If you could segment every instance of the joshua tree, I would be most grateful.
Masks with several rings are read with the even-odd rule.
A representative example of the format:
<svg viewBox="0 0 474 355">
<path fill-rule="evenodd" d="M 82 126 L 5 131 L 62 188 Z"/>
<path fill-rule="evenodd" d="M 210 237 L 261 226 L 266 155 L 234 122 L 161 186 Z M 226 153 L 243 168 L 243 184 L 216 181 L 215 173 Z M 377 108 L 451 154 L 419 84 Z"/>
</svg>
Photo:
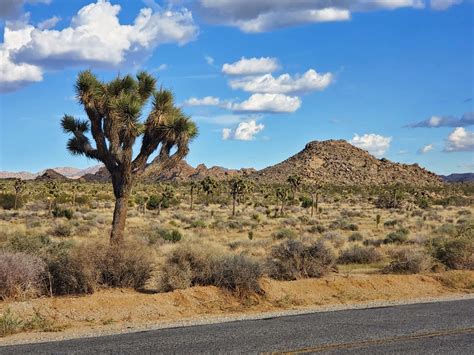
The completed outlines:
<svg viewBox="0 0 474 355">
<path fill-rule="evenodd" d="M 194 191 L 197 190 L 199 191 L 199 184 L 195 181 L 191 181 L 190 186 L 190 209 L 192 212 L 193 208 L 194 196 Z"/>
<path fill-rule="evenodd" d="M 285 202 L 288 198 L 288 191 L 286 188 L 282 187 L 278 187 L 276 191 L 276 195 L 277 199 L 281 202 L 280 210 L 280 214 L 282 217 L 284 210 L 284 204 Z"/>
<path fill-rule="evenodd" d="M 175 106 L 172 92 L 162 89 L 156 91 L 156 80 L 146 72 L 141 72 L 134 78 L 129 75 L 117 78 L 107 83 L 99 81 L 91 71 L 83 71 L 78 76 L 75 87 L 78 100 L 85 110 L 88 120 L 80 120 L 66 114 L 61 123 L 64 131 L 74 136 L 68 141 L 67 147 L 72 154 L 85 156 L 102 162 L 111 176 L 114 195 L 116 199 L 110 239 L 112 244 L 120 244 L 123 240 L 128 201 L 134 181 L 145 169 L 148 159 L 153 152 L 159 149 L 157 161 L 161 169 L 173 166 L 187 154 L 189 143 L 197 134 L 197 126 L 180 109 Z M 144 122 L 141 121 L 142 111 L 151 97 L 152 100 L 151 110 Z M 133 146 L 140 136 L 142 137 L 140 151 L 133 160 Z M 87 134 L 89 130 L 96 146 L 93 146 Z"/>
<path fill-rule="evenodd" d="M 315 184 L 309 187 L 310 192 L 312 201 L 311 208 L 311 217 L 313 217 L 314 213 L 314 208 L 316 208 L 316 212 L 318 210 L 319 206 L 319 194 L 322 187 L 322 186 L 320 183 L 316 182 Z"/>
<path fill-rule="evenodd" d="M 210 196 L 213 194 L 218 185 L 217 183 L 212 177 L 208 176 L 207 177 L 203 179 L 200 183 L 203 190 L 206 194 L 206 205 L 209 205 Z"/>
<path fill-rule="evenodd" d="M 25 182 L 19 178 L 15 180 L 14 186 L 15 192 L 14 209 L 16 210 L 18 206 L 18 200 L 25 188 Z"/>
<path fill-rule="evenodd" d="M 301 184 L 301 177 L 296 175 L 291 175 L 287 178 L 287 182 L 289 183 L 292 195 L 291 199 L 293 200 L 295 199 L 295 195 L 299 188 Z"/>
<path fill-rule="evenodd" d="M 237 199 L 238 197 L 244 193 L 247 187 L 247 185 L 243 179 L 239 178 L 232 178 L 229 183 L 230 187 L 230 193 L 232 197 L 232 204 L 233 202 L 232 209 L 232 216 L 235 216 L 235 210 Z"/>
<path fill-rule="evenodd" d="M 160 215 L 162 207 L 166 200 L 167 202 L 173 198 L 175 194 L 174 188 L 170 185 L 166 185 L 164 188 L 160 186 L 160 190 L 161 190 L 158 195 L 157 203 L 156 204 L 157 214 Z"/>
<path fill-rule="evenodd" d="M 48 197 L 47 196 L 48 204 L 48 214 L 52 214 L 53 207 L 56 207 L 56 202 L 59 195 L 59 187 L 57 182 L 53 180 L 49 181 L 47 181 L 45 186 L 47 191 L 46 190 Z"/>
</svg>

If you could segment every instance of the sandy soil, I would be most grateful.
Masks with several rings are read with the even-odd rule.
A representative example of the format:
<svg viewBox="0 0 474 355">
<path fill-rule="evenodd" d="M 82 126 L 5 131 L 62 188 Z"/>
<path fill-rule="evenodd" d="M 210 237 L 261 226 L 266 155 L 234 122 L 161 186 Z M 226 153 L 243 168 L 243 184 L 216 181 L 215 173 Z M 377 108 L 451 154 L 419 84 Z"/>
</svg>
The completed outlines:
<svg viewBox="0 0 474 355">
<path fill-rule="evenodd" d="M 438 274 L 416 275 L 346 275 L 336 274 L 320 279 L 312 279 L 284 282 L 267 279 L 261 280 L 266 295 L 243 300 L 215 287 L 195 287 L 168 293 L 146 294 L 126 289 L 113 289 L 101 290 L 90 296 L 42 298 L 25 301 L 0 302 L 0 314 L 8 309 L 20 317 L 30 317 L 35 311 L 53 321 L 55 326 L 62 328 L 61 333 L 17 334 L 0 339 L 0 343 L 38 341 L 104 334 L 163 326 L 167 324 L 191 324 L 218 317 L 228 317 L 278 311 L 314 309 L 318 307 L 363 304 L 368 302 L 385 301 L 398 301 L 430 298 L 435 299 L 448 296 L 469 295 L 474 296 L 474 271 L 455 271 Z"/>
</svg>

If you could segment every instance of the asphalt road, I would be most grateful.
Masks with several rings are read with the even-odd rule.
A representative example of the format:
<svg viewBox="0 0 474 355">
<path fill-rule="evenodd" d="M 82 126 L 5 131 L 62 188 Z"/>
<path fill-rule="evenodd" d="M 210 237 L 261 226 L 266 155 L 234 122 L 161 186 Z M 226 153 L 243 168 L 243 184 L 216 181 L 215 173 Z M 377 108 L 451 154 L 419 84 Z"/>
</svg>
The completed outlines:
<svg viewBox="0 0 474 355">
<path fill-rule="evenodd" d="M 319 313 L 216 324 L 166 329 L 93 338 L 87 338 L 47 343 L 0 347 L 0 354 L 132 354 L 155 353 L 247 353 L 273 352 L 345 354 L 343 353 L 368 354 L 400 353 L 407 354 L 474 354 L 474 300 L 455 301 L 377 308 L 361 310 L 351 310 Z"/>
</svg>

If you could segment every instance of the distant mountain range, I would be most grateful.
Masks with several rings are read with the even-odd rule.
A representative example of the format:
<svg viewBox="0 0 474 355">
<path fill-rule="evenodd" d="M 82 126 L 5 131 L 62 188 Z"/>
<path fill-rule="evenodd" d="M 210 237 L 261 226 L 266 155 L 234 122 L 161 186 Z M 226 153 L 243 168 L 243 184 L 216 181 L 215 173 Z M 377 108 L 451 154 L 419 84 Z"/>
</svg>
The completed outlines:
<svg viewBox="0 0 474 355">
<path fill-rule="evenodd" d="M 77 179 L 82 177 L 87 174 L 96 174 L 102 166 L 101 164 L 83 169 L 81 169 L 70 167 L 59 167 L 48 169 L 43 170 L 35 173 L 23 171 L 19 172 L 0 171 L 0 178 L 20 178 L 24 180 L 32 180 L 44 174 L 49 170 L 53 170 L 58 173 L 68 178 L 73 179 Z"/>
<path fill-rule="evenodd" d="M 439 176 L 421 167 L 417 164 L 403 164 L 390 161 L 386 159 L 378 159 L 366 151 L 356 147 L 343 140 L 328 140 L 326 141 L 314 141 L 307 144 L 303 150 L 282 162 L 258 171 L 254 169 L 229 169 L 217 166 L 208 168 L 203 164 L 193 167 L 183 160 L 174 167 L 163 171 L 157 162 L 153 161 L 147 167 L 141 179 L 146 182 L 167 181 L 179 181 L 200 180 L 208 176 L 221 180 L 234 176 L 244 176 L 252 180 L 269 183 L 284 183 L 289 175 L 295 174 L 301 177 L 306 182 L 317 181 L 323 183 L 343 185 L 381 185 L 399 183 L 418 185 L 425 185 L 440 184 L 444 182 L 474 182 L 474 173 L 456 174 L 445 176 Z M 108 181 L 111 177 L 103 165 L 97 165 L 84 169 L 80 169 L 69 167 L 63 167 L 48 169 L 37 173 L 21 172 L 0 172 L 0 178 L 15 178 L 45 180 L 61 180 L 82 178 L 87 181 Z"/>
<path fill-rule="evenodd" d="M 471 182 L 474 182 L 474 173 L 455 173 L 445 176 L 441 176 L 444 181 L 451 183 Z"/>
</svg>

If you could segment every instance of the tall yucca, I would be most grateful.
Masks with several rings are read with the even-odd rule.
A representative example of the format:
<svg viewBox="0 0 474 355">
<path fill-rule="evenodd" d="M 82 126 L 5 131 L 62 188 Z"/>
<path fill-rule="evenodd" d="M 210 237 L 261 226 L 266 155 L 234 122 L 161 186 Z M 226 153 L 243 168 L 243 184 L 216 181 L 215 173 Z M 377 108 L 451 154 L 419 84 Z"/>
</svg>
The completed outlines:
<svg viewBox="0 0 474 355">
<path fill-rule="evenodd" d="M 128 202 L 134 180 L 145 170 L 149 156 L 159 149 L 158 161 L 162 168 L 170 167 L 186 156 L 189 150 L 189 142 L 199 134 L 195 123 L 175 105 L 173 95 L 170 91 L 156 88 L 156 80 L 146 72 L 140 72 L 135 78 L 129 75 L 117 78 L 107 83 L 101 81 L 90 71 L 84 71 L 79 74 L 75 86 L 78 101 L 82 104 L 89 120 L 81 120 L 65 114 L 61 122 L 64 132 L 72 135 L 67 144 L 67 148 L 72 154 L 85 156 L 102 162 L 110 173 L 116 200 L 111 233 L 111 243 L 122 243 Z M 151 98 L 151 110 L 145 120 L 141 119 L 144 107 Z M 133 145 L 141 136 L 141 148 L 134 159 Z"/>
</svg>

